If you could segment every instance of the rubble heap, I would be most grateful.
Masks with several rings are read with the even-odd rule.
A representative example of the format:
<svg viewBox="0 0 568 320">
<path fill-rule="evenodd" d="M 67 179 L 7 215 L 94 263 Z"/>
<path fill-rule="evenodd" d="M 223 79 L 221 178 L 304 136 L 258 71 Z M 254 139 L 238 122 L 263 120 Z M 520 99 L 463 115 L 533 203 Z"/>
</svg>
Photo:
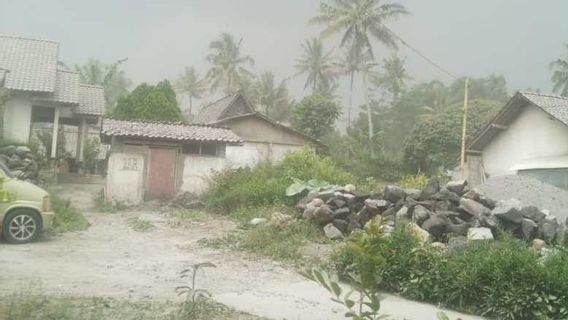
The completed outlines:
<svg viewBox="0 0 568 320">
<path fill-rule="evenodd" d="M 328 237 L 334 239 L 341 238 L 363 227 L 373 218 L 380 215 L 385 222 L 385 232 L 390 233 L 397 224 L 403 226 L 417 236 L 424 242 L 440 242 L 455 238 L 471 240 L 494 239 L 498 228 L 502 228 L 525 240 L 541 239 L 547 242 L 563 242 L 568 240 L 568 233 L 564 224 L 546 210 L 532 206 L 526 206 L 518 199 L 496 201 L 469 187 L 467 181 L 452 181 L 441 187 L 438 178 L 432 177 L 423 190 L 405 189 L 392 185 L 387 185 L 381 193 L 362 193 L 355 191 L 355 187 L 351 185 L 340 188 L 318 192 L 311 192 L 297 204 L 303 218 L 321 226 Z"/>
<path fill-rule="evenodd" d="M 34 156 L 29 148 L 25 146 L 8 145 L 4 147 L 0 148 L 0 160 L 11 172 L 14 177 L 23 180 L 34 180 L 38 179 L 40 167 Z"/>
</svg>

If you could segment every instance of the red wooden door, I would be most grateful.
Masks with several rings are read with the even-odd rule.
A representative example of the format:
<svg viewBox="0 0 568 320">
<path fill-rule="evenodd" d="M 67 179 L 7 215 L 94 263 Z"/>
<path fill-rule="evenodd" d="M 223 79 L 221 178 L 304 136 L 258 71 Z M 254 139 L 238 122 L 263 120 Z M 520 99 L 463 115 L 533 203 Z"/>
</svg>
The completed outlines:
<svg viewBox="0 0 568 320">
<path fill-rule="evenodd" d="M 175 180 L 176 158 L 177 153 L 176 149 L 158 148 L 150 148 L 149 161 L 148 188 L 147 187 L 148 196 L 152 198 L 170 197 L 175 195 Z"/>
</svg>

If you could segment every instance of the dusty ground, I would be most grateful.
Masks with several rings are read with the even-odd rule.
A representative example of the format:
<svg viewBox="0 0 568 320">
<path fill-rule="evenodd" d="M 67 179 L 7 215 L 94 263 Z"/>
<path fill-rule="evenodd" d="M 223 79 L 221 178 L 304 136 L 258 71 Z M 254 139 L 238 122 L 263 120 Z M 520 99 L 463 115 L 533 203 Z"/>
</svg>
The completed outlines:
<svg viewBox="0 0 568 320">
<path fill-rule="evenodd" d="M 200 222 L 193 222 L 177 225 L 170 216 L 157 210 L 114 213 L 87 213 L 88 218 L 92 224 L 89 230 L 49 237 L 40 242 L 23 245 L 10 245 L 0 242 L 0 294 L 9 294 L 31 281 L 39 281 L 46 293 L 67 293 L 91 296 L 134 298 L 146 297 L 157 300 L 178 300 L 173 288 L 184 283 L 178 278 L 178 273 L 191 264 L 208 261 L 216 264 L 217 268 L 203 270 L 198 277 L 198 286 L 209 290 L 217 301 L 239 310 L 274 319 L 343 319 L 343 309 L 329 300 L 329 294 L 314 283 L 305 279 L 293 270 L 268 260 L 254 260 L 244 255 L 205 248 L 198 243 L 199 239 L 220 237 L 235 227 L 233 223 L 225 219 L 211 216 Z M 407 301 L 389 296 L 383 303 L 383 311 L 396 319 L 435 319 L 436 307 Z M 135 216 L 152 221 L 154 228 L 147 232 L 135 232 L 128 224 L 128 219 Z M 459 315 L 450 313 L 452 320 Z M 461 319 L 475 319 L 469 316 Z"/>
</svg>

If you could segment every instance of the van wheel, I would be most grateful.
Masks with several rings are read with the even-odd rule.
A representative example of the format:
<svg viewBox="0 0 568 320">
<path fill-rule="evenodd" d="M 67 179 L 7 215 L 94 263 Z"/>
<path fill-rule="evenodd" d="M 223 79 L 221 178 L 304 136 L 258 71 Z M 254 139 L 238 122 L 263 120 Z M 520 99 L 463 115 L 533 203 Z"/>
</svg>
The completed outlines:
<svg viewBox="0 0 568 320">
<path fill-rule="evenodd" d="M 3 234 L 8 243 L 17 244 L 27 243 L 35 240 L 42 233 L 42 227 L 41 220 L 36 212 L 28 209 L 16 209 L 16 210 L 9 212 L 4 219 L 3 228 Z"/>
</svg>

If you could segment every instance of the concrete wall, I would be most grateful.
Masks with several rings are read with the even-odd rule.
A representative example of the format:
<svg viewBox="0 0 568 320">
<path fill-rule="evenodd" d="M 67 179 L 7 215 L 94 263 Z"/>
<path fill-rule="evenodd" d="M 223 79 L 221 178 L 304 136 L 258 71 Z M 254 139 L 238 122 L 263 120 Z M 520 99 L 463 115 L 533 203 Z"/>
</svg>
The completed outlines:
<svg viewBox="0 0 568 320">
<path fill-rule="evenodd" d="M 286 153 L 300 150 L 304 147 L 301 145 L 292 145 L 263 142 L 245 142 L 243 146 L 227 146 L 226 150 L 227 166 L 234 168 L 252 166 L 260 161 L 268 160 L 274 162 L 282 161 Z"/>
<path fill-rule="evenodd" d="M 535 107 L 526 107 L 510 126 L 488 144 L 483 151 L 483 166 L 489 177 L 510 174 L 517 174 L 510 169 L 514 165 L 522 161 L 537 158 L 565 155 L 568 155 L 568 127 L 556 120 L 552 118 L 542 110 Z"/>
<path fill-rule="evenodd" d="M 108 171 L 106 181 L 106 188 L 105 192 L 107 201 L 114 203 L 118 202 L 128 205 L 133 205 L 141 203 L 144 199 L 145 173 L 146 147 L 131 147 L 124 150 L 111 152 L 108 163 Z"/>
<path fill-rule="evenodd" d="M 208 156 L 190 155 L 183 155 L 183 175 L 181 188 L 178 190 L 184 192 L 191 192 L 200 195 L 206 191 L 209 185 L 209 178 L 213 170 L 217 171 L 225 168 L 226 162 L 225 158 Z"/>
<path fill-rule="evenodd" d="M 3 126 L 4 128 L 4 137 L 7 139 L 22 142 L 28 142 L 29 138 L 31 121 L 32 103 L 31 99 L 27 96 L 23 95 L 18 95 L 11 98 L 5 105 L 4 120 Z"/>
<path fill-rule="evenodd" d="M 231 129 L 234 132 L 246 141 L 255 142 L 268 142 L 293 145 L 304 145 L 309 143 L 310 141 L 299 135 L 282 128 L 274 125 L 260 118 L 252 117 L 248 117 L 246 118 L 236 119 L 226 123 Z"/>
</svg>

